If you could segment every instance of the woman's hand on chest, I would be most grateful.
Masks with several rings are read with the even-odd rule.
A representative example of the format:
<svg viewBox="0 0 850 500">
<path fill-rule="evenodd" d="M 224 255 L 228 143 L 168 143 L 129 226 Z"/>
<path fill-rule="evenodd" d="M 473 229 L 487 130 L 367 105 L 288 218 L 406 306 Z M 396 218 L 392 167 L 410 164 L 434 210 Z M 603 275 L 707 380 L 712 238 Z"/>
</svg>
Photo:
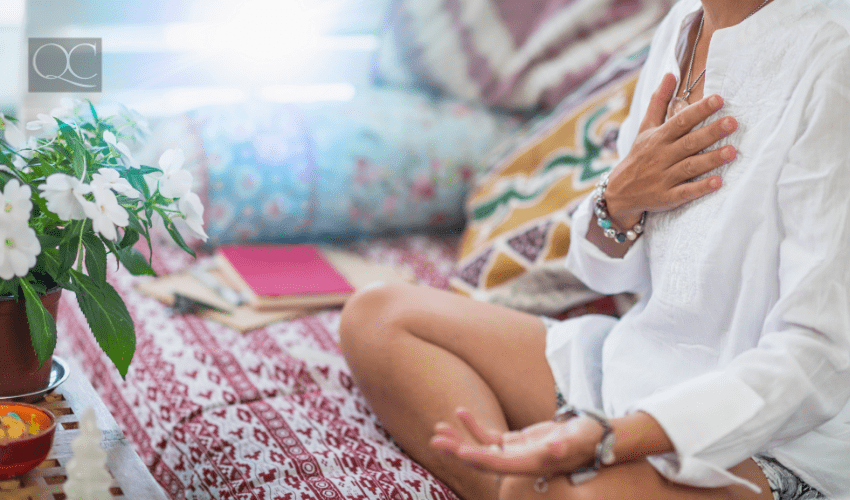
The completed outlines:
<svg viewBox="0 0 850 500">
<path fill-rule="evenodd" d="M 719 111 L 723 105 L 722 97 L 714 95 L 701 99 L 666 120 L 667 107 L 675 87 L 675 76 L 667 74 L 653 96 L 630 153 L 611 171 L 606 192 L 608 211 L 613 221 L 621 227 L 631 227 L 638 221 L 644 211 L 652 213 L 670 210 L 714 191 L 722 185 L 721 177 L 715 175 L 698 180 L 694 179 L 736 158 L 735 146 L 725 146 L 709 152 L 702 152 L 737 129 L 737 121 L 731 117 L 722 117 L 701 128 L 693 128 Z"/>
</svg>

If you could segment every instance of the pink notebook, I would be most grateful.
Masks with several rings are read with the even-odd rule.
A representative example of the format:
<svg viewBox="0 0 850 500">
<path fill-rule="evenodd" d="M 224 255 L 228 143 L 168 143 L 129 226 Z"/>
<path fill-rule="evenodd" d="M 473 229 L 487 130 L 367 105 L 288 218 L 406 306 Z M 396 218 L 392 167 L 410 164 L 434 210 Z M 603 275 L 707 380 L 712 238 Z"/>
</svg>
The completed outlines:
<svg viewBox="0 0 850 500">
<path fill-rule="evenodd" d="M 218 248 L 218 253 L 226 262 L 256 297 L 259 308 L 270 308 L 303 305 L 310 305 L 315 300 L 322 302 L 323 296 L 328 304 L 345 300 L 354 291 L 353 287 L 340 272 L 329 263 L 317 247 L 307 244 L 279 245 L 223 246 Z"/>
</svg>

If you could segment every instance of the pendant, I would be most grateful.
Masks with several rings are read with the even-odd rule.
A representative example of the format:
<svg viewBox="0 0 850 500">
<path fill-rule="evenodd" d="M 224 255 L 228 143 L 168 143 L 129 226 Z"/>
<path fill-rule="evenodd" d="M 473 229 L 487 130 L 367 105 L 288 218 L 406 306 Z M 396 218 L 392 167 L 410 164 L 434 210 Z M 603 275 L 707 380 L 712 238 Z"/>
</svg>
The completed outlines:
<svg viewBox="0 0 850 500">
<path fill-rule="evenodd" d="M 684 109 L 690 104 L 685 98 L 676 97 L 671 100 L 668 106 L 667 114 L 666 118 L 669 119 L 680 112 Z"/>
</svg>

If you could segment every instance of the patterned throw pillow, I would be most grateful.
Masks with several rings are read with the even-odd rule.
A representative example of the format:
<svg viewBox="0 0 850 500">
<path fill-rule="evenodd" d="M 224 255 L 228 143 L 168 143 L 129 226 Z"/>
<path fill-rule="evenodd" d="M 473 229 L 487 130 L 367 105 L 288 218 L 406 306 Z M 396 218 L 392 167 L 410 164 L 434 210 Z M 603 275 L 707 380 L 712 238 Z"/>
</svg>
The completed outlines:
<svg viewBox="0 0 850 500">
<path fill-rule="evenodd" d="M 515 118 L 452 98 L 434 98 L 421 92 L 363 88 L 349 101 L 282 104 L 260 100 L 202 107 L 177 117 L 170 117 L 154 129 L 158 144 L 186 149 L 187 164 L 197 168 L 195 178 L 206 208 L 204 214 L 210 246 L 228 243 L 275 242 L 346 238 L 421 230 L 456 231 L 464 225 L 464 201 L 474 176 L 487 168 L 483 160 L 489 151 L 518 128 L 520 122 Z"/>
<path fill-rule="evenodd" d="M 456 97 L 493 106 L 517 110 L 551 109 L 601 67 L 612 54 L 637 35 L 654 26 L 669 9 L 674 0 L 448 0 L 442 1 L 394 0 L 388 15 L 388 24 L 376 57 L 377 79 L 396 85 L 414 85 L 430 87 Z"/>
<path fill-rule="evenodd" d="M 467 201 L 467 225 L 462 238 L 457 265 L 450 283 L 456 291 L 480 299 L 540 314 L 557 315 L 574 306 L 600 297 L 578 281 L 563 265 L 570 244 L 570 211 L 590 192 L 600 176 L 617 163 L 615 144 L 619 126 L 627 115 L 640 68 L 648 51 L 647 39 L 643 37 L 624 52 L 624 56 L 614 58 L 581 88 L 558 106 L 555 111 L 534 125 L 518 144 L 510 145 L 492 170 L 476 182 L 475 189 Z"/>
</svg>

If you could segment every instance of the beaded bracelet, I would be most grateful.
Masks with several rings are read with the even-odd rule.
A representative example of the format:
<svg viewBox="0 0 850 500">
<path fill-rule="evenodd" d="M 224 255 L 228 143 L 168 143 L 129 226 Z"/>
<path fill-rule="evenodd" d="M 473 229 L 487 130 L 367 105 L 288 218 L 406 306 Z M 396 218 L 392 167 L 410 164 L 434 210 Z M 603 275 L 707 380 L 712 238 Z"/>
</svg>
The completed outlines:
<svg viewBox="0 0 850 500">
<path fill-rule="evenodd" d="M 592 465 L 574 470 L 569 474 L 571 483 L 577 486 L 595 477 L 602 466 L 613 464 L 615 460 L 614 449 L 616 442 L 616 437 L 610 424 L 604 414 L 595 410 L 577 408 L 571 405 L 566 405 L 557 410 L 552 419 L 557 422 L 562 422 L 577 416 L 586 416 L 596 421 L 603 429 L 603 435 L 596 447 L 594 461 Z M 541 477 L 536 480 L 534 487 L 537 492 L 544 493 L 548 488 L 547 477 Z"/>
<path fill-rule="evenodd" d="M 639 235 L 643 233 L 647 212 L 643 212 L 639 221 L 632 229 L 625 232 L 620 232 L 615 229 L 609 215 L 607 208 L 607 203 L 604 197 L 605 192 L 608 183 L 609 173 L 605 173 L 595 188 L 593 195 L 595 200 L 594 212 L 597 218 L 597 223 L 603 230 L 605 236 L 614 240 L 619 243 L 623 243 L 627 240 L 632 241 L 636 240 Z"/>
</svg>

